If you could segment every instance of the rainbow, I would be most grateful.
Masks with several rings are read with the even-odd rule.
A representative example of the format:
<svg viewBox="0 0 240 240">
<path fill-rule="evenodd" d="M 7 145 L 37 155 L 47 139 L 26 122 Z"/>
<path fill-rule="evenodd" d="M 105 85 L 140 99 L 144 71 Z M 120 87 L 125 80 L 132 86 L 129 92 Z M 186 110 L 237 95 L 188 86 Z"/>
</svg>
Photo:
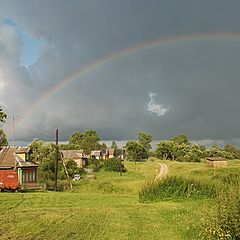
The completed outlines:
<svg viewBox="0 0 240 240">
<path fill-rule="evenodd" d="M 80 69 L 78 69 L 70 75 L 63 79 L 61 81 L 46 92 L 38 99 L 31 104 L 27 109 L 27 111 L 23 114 L 24 118 L 28 118 L 31 114 L 35 112 L 35 110 L 45 103 L 52 97 L 66 88 L 74 82 L 79 80 L 83 77 L 93 72 L 110 63 L 119 59 L 125 58 L 129 56 L 140 52 L 144 50 L 152 49 L 162 47 L 170 46 L 178 44 L 187 43 L 197 41 L 237 41 L 240 43 L 240 33 L 205 33 L 203 34 L 193 34 L 185 36 L 176 36 L 172 37 L 162 38 L 142 43 L 129 48 L 124 49 L 110 54 L 102 58 L 92 62 L 88 64 L 84 67 Z"/>
</svg>

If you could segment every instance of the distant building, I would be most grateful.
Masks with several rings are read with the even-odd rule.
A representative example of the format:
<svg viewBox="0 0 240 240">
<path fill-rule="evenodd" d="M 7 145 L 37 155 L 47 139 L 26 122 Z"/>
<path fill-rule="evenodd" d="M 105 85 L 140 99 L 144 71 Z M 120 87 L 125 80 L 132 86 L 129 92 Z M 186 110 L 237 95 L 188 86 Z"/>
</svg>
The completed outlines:
<svg viewBox="0 0 240 240">
<path fill-rule="evenodd" d="M 88 157 L 84 155 L 84 154 L 83 150 L 60 150 L 60 154 L 61 153 L 63 158 L 66 160 L 66 159 L 70 159 L 74 160 L 77 164 L 77 166 L 80 168 L 84 168 L 82 167 L 86 166 Z"/>
<path fill-rule="evenodd" d="M 102 153 L 103 160 L 112 159 L 110 158 L 115 158 L 116 156 L 116 150 L 113 148 L 106 148 L 108 149 L 104 149 L 103 148 Z"/>
<path fill-rule="evenodd" d="M 217 168 L 226 167 L 228 163 L 228 160 L 226 158 L 218 157 L 208 157 L 206 158 L 207 162 L 207 166 Z"/>
<path fill-rule="evenodd" d="M 98 159 L 102 159 L 102 151 L 100 150 L 93 150 L 95 151 L 91 151 L 91 158 L 94 158 L 100 160 Z"/>
</svg>

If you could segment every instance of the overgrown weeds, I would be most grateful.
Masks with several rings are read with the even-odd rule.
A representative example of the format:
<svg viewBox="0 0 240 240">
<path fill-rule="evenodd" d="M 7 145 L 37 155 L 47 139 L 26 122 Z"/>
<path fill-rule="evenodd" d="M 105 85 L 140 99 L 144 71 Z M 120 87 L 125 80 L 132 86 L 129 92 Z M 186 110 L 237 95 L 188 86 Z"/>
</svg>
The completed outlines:
<svg viewBox="0 0 240 240">
<path fill-rule="evenodd" d="M 215 186 L 204 180 L 197 180 L 185 178 L 178 176 L 173 176 L 157 181 L 151 181 L 147 183 L 139 193 L 139 198 L 140 202 L 155 202 L 163 200 L 168 200 L 189 199 L 199 199 L 210 198 L 215 195 Z"/>
</svg>

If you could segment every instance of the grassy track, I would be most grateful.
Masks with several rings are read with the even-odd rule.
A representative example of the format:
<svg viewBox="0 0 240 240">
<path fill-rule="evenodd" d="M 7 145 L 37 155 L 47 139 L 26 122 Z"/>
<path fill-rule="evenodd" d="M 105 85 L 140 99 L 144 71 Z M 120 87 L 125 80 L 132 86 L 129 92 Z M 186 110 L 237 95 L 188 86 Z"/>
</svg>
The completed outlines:
<svg viewBox="0 0 240 240">
<path fill-rule="evenodd" d="M 97 179 L 89 181 L 75 183 L 75 192 L 67 192 L 3 193 L 0 194 L 0 208 L 1 222 L 0 239 L 72 239 L 134 239 L 198 239 L 198 237 L 203 210 L 206 202 L 200 201 L 170 202 L 172 201 L 150 204 L 140 204 L 138 200 L 138 192 L 145 180 L 153 176 L 155 169 L 159 167 L 159 162 L 136 163 L 127 163 L 128 172 L 121 177 L 116 173 L 111 173 L 101 172 L 96 175 Z M 192 175 L 202 174 L 202 171 L 207 171 L 203 164 L 171 163 L 167 162 L 170 171 L 169 174 L 178 174 L 180 167 L 183 174 Z M 235 166 L 239 163 L 235 162 Z"/>
</svg>

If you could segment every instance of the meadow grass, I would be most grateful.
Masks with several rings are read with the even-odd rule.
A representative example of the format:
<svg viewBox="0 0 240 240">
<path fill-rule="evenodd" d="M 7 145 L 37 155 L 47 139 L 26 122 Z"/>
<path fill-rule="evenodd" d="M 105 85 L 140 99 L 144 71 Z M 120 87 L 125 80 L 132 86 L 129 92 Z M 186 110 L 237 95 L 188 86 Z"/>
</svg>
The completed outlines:
<svg viewBox="0 0 240 240">
<path fill-rule="evenodd" d="M 121 239 L 199 239 L 199 235 L 201 227 L 201 220 L 203 217 L 203 210 L 212 200 L 205 199 L 174 201 L 161 201 L 157 203 L 151 203 L 145 204 L 139 202 L 138 194 L 145 182 L 153 178 L 156 169 L 158 169 L 160 164 L 164 162 L 169 166 L 169 172 L 170 176 L 178 175 L 203 177 L 202 171 L 206 171 L 206 179 L 208 176 L 207 171 L 209 170 L 209 180 L 214 177 L 210 169 L 206 169 L 203 163 L 180 163 L 164 161 L 147 162 L 135 164 L 131 162 L 126 162 L 125 165 L 128 171 L 121 176 L 115 172 L 109 172 L 101 171 L 95 174 L 97 179 L 74 182 L 74 192 L 48 192 L 4 193 L 0 193 L 0 203 L 1 225 L 0 240 L 13 239 Z M 228 168 L 231 169 L 236 167 L 238 161 Z M 215 175 L 222 170 L 216 170 Z"/>
</svg>

